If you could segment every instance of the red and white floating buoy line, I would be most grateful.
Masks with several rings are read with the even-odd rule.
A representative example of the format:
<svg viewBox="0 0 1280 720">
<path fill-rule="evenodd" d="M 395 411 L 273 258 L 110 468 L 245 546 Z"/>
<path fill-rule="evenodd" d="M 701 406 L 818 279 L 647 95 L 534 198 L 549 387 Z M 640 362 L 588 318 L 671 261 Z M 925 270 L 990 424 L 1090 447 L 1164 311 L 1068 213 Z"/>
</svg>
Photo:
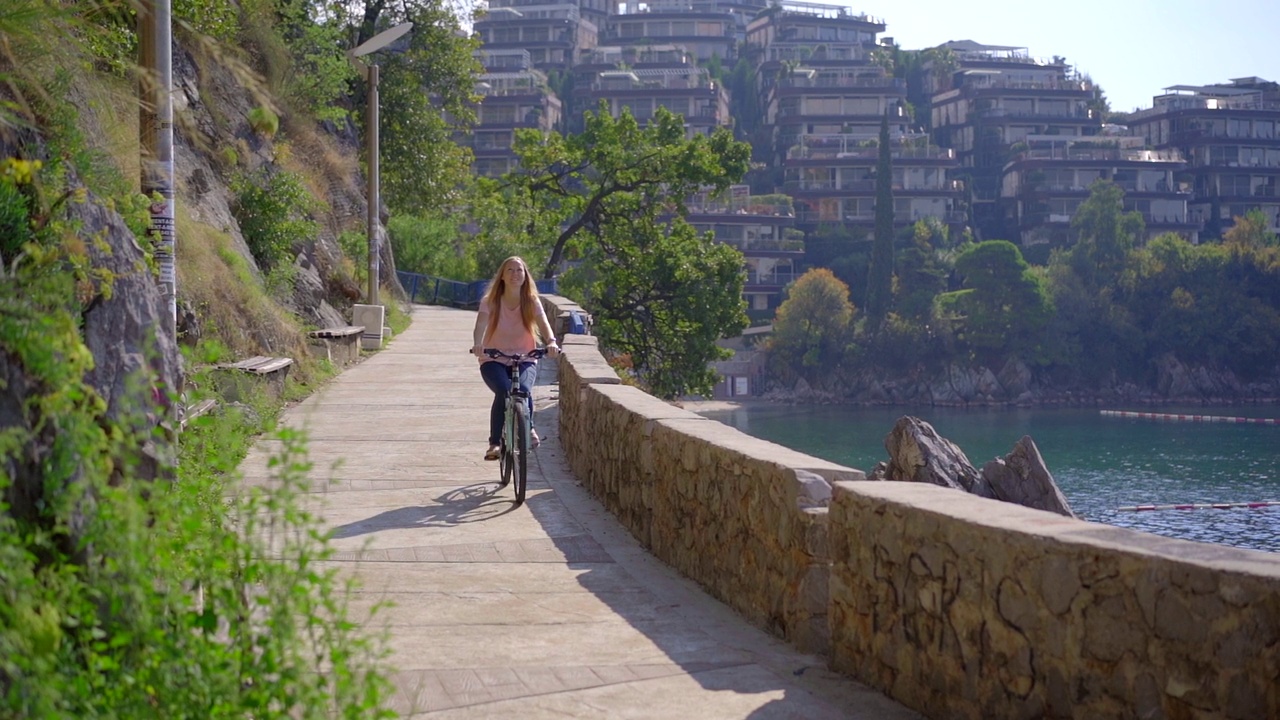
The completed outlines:
<svg viewBox="0 0 1280 720">
<path fill-rule="evenodd" d="M 1176 510 L 1219 509 L 1245 508 L 1252 509 L 1271 507 L 1280 507 L 1280 501 L 1259 501 L 1255 502 L 1207 503 L 1172 504 L 1154 504 L 1119 507 L 1117 511 L 1143 511 Z"/>
<path fill-rule="evenodd" d="M 1211 423 L 1232 423 L 1270 425 L 1280 425 L 1280 419 L 1203 415 L 1177 414 L 1108 410 L 1101 410 L 1101 415 L 1105 417 L 1114 417 L 1145 419 L 1165 421 L 1200 422 Z"/>
</svg>

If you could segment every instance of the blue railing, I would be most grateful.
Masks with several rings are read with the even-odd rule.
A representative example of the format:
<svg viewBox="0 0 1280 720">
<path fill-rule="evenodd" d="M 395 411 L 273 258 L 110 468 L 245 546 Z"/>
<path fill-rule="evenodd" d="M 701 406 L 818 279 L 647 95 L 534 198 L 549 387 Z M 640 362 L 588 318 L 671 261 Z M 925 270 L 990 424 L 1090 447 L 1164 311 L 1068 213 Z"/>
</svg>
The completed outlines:
<svg viewBox="0 0 1280 720">
<path fill-rule="evenodd" d="M 402 271 L 396 271 L 402 286 L 408 294 L 411 302 L 420 304 L 443 305 L 462 308 L 477 307 L 488 283 L 488 280 L 468 281 L 458 281 L 421 274 Z M 539 293 L 557 294 L 557 280 L 550 280 L 536 280 Z"/>
</svg>

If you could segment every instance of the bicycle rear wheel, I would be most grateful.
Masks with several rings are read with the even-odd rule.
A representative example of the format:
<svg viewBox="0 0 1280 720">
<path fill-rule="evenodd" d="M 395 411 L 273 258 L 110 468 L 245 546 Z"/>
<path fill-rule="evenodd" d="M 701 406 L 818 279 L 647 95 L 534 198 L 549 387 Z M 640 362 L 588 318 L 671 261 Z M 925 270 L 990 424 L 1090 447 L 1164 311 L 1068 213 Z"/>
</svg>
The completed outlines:
<svg viewBox="0 0 1280 720">
<path fill-rule="evenodd" d="M 527 461 L 529 456 L 530 424 L 527 406 L 521 401 L 514 406 L 515 414 L 515 437 L 516 443 L 514 456 L 515 464 L 515 485 L 516 505 L 518 506 L 524 502 L 526 495 L 527 473 Z"/>
</svg>

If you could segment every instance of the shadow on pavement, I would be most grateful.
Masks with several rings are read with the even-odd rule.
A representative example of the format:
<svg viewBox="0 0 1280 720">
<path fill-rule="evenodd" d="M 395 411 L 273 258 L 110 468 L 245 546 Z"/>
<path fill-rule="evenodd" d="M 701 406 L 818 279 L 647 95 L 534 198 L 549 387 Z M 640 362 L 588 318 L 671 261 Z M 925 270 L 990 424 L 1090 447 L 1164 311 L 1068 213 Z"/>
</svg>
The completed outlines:
<svg viewBox="0 0 1280 720">
<path fill-rule="evenodd" d="M 917 718 L 921 717 L 880 694 L 828 669 L 824 658 L 801 653 L 751 625 L 729 607 L 711 598 L 705 591 L 650 555 L 571 475 L 559 443 L 558 408 L 554 401 L 538 410 L 541 426 L 552 429 L 539 451 L 537 486 L 532 485 L 527 506 L 566 558 L 569 567 L 582 571 L 576 580 L 661 650 L 673 665 L 672 673 L 686 676 L 707 690 L 750 696 L 746 703 L 727 703 L 735 707 L 756 706 L 729 717 L 759 720 L 785 718 L 828 719 L 845 718 Z M 584 534 L 600 546 L 594 557 L 583 556 Z M 726 717 L 694 708 L 688 708 L 690 717 Z M 564 526 L 565 510 L 577 519 L 573 531 Z M 616 569 L 620 565 L 630 577 L 622 581 Z M 548 487 L 554 492 L 532 492 L 532 487 Z"/>
<path fill-rule="evenodd" d="M 330 536 L 336 539 L 355 537 L 379 530 L 454 526 L 494 519 L 512 512 L 515 508 L 509 497 L 498 493 L 497 482 L 465 486 L 453 489 L 436 497 L 437 505 L 395 508 L 368 518 L 336 527 Z"/>
</svg>

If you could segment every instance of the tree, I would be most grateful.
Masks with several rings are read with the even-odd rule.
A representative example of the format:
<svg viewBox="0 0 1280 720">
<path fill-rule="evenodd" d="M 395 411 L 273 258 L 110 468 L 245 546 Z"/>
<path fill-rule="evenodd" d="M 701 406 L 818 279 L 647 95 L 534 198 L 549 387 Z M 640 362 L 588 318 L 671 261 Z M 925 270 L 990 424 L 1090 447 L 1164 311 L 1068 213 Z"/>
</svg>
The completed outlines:
<svg viewBox="0 0 1280 720">
<path fill-rule="evenodd" d="M 321 0 L 275 0 L 295 68 L 316 74 L 316 87 L 303 83 L 298 90 L 322 116 L 332 116 L 335 105 L 353 109 L 363 119 L 367 118 L 367 87 L 363 81 L 348 85 L 352 77 L 344 53 L 382 31 L 405 22 L 413 22 L 413 31 L 404 39 L 370 59 L 380 66 L 380 174 L 384 200 L 392 211 L 429 215 L 457 206 L 470 177 L 471 152 L 453 141 L 456 133 L 469 127 L 475 117 L 474 77 L 483 69 L 473 55 L 480 41 L 463 32 L 460 17 L 444 0 L 406 0 L 392 4 L 384 0 L 358 0 L 352 3 L 334 3 Z M 330 97 L 337 81 L 341 79 L 345 97 Z"/>
<path fill-rule="evenodd" d="M 777 310 L 768 347 L 770 364 L 778 370 L 797 373 L 811 384 L 821 383 L 820 372 L 839 366 L 851 339 L 851 326 L 855 308 L 849 299 L 849 288 L 828 269 L 818 268 L 809 271 L 795 281 L 786 299 Z"/>
<path fill-rule="evenodd" d="M 405 21 L 415 23 L 406 52 L 380 57 L 381 173 L 384 200 L 393 212 L 408 212 L 422 215 L 445 214 L 460 205 L 471 176 L 472 153 L 453 139 L 474 122 L 477 97 L 474 93 L 475 76 L 483 69 L 473 55 L 480 42 L 462 32 L 458 16 L 440 0 L 411 0 L 394 5 L 398 12 L 391 15 L 389 7 L 380 12 L 378 29 Z M 363 108 L 366 93 L 356 95 L 357 106 Z"/>
<path fill-rule="evenodd" d="M 879 152 L 876 175 L 875 232 L 867 283 L 866 313 L 868 325 L 867 330 L 873 332 L 877 329 L 888 311 L 891 300 L 894 270 L 894 228 L 894 208 L 892 192 L 892 173 L 888 118 L 887 112 L 882 119 L 879 140 Z"/>
<path fill-rule="evenodd" d="M 562 287 L 591 310 L 596 321 L 594 330 L 604 348 L 629 356 L 637 375 L 651 394 L 668 399 L 689 395 L 709 395 L 718 377 L 707 363 L 730 355 L 714 343 L 721 338 L 738 334 L 747 324 L 742 298 L 744 279 L 742 254 L 730 246 L 713 242 L 709 234 L 701 237 L 684 219 L 674 218 L 668 225 L 639 213 L 633 219 L 611 223 L 603 229 L 598 242 L 586 247 L 582 263 L 565 275 Z"/>
<path fill-rule="evenodd" d="M 467 280 L 478 276 L 475 260 L 465 252 L 462 242 L 463 235 L 458 228 L 459 219 L 450 217 L 436 217 L 426 218 L 405 214 L 390 217 L 387 224 L 388 235 L 396 258 L 397 269 L 451 279 Z"/>
<path fill-rule="evenodd" d="M 942 303 L 960 314 L 965 338 L 971 347 L 983 351 L 1019 353 L 1034 349 L 1045 326 L 1053 313 L 1053 306 L 1043 278 L 1034 272 L 1022 257 L 1017 247 L 1008 241 L 994 240 L 979 243 L 966 249 L 956 259 L 956 270 L 963 275 L 965 289 L 942 296 Z"/>
<path fill-rule="evenodd" d="M 489 207 L 510 213 L 493 225 L 524 236 L 523 242 L 542 247 L 546 254 L 545 277 L 555 277 L 566 257 L 578 264 L 565 278 L 565 289 L 594 313 L 601 337 L 611 349 L 631 354 L 637 372 L 655 394 L 670 396 L 709 391 L 713 379 L 705 363 L 719 356 L 713 341 L 739 332 L 747 323 L 742 307 L 743 259 L 734 248 L 713 245 L 711 236 L 698 236 L 685 222 L 685 200 L 697 192 L 717 192 L 740 180 L 748 168 L 750 148 L 722 127 L 709 136 L 686 137 L 682 118 L 660 107 L 649 124 L 641 128 L 627 110 L 615 119 L 602 104 L 597 112 L 584 113 L 584 133 L 566 138 L 554 132 L 518 131 L 514 147 L 522 165 L 490 190 L 504 200 Z"/>
<path fill-rule="evenodd" d="M 948 227 L 936 218 L 931 217 L 916 222 L 912 229 L 912 246 L 901 253 L 897 259 L 898 271 L 894 303 L 903 319 L 916 322 L 927 322 L 930 317 L 935 297 L 947 289 L 947 279 L 951 264 L 946 247 L 948 242 Z"/>
<path fill-rule="evenodd" d="M 1223 244 L 1240 248 L 1255 249 L 1266 247 L 1275 247 L 1278 243 L 1277 235 L 1269 231 L 1270 224 L 1266 215 L 1260 208 L 1253 208 L 1241 217 L 1236 217 L 1233 225 L 1223 236 Z"/>
<path fill-rule="evenodd" d="M 1145 224 L 1140 213 L 1123 211 L 1123 190 L 1112 182 L 1098 179 L 1090 186 L 1090 195 L 1080 206 L 1071 221 L 1071 227 L 1078 235 L 1077 243 L 1069 252 L 1069 264 L 1087 287 L 1096 288 L 1112 284 L 1120 273 L 1128 252 L 1135 246 L 1145 230 Z"/>
<path fill-rule="evenodd" d="M 699 191 L 722 191 L 742 179 L 749 165 L 750 147 L 733 139 L 731 131 L 720 127 L 710 136 L 685 137 L 683 118 L 660 106 L 648 125 L 642 128 L 626 108 L 618 118 L 611 117 L 603 101 L 596 112 L 584 112 L 584 132 L 566 138 L 554 132 L 544 136 L 536 131 L 518 131 L 513 147 L 521 162 L 521 167 L 506 177 L 506 184 L 525 193 L 543 226 L 559 229 L 551 239 L 544 277 L 555 277 L 568 251 L 576 250 L 574 243 L 588 243 L 599 237 L 606 226 L 629 217 L 636 208 L 655 217 L 665 213 L 686 214 L 685 199 Z"/>
</svg>

